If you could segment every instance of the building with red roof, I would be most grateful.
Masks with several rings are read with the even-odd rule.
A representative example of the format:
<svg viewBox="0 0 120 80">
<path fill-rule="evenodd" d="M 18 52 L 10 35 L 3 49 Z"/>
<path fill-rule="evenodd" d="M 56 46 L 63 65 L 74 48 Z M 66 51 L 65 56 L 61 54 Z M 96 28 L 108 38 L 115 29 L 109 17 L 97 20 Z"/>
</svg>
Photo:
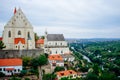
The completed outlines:
<svg viewBox="0 0 120 80">
<path fill-rule="evenodd" d="M 22 69 L 22 59 L 16 58 L 12 59 L 0 59 L 0 72 L 2 72 L 6 75 L 8 75 L 19 74 Z"/>
<path fill-rule="evenodd" d="M 64 77 L 68 77 L 75 78 L 77 77 L 77 72 L 76 72 L 73 70 L 64 70 L 66 71 L 62 71 L 56 72 L 58 80 L 59 80 Z"/>
<path fill-rule="evenodd" d="M 36 43 L 36 47 L 39 48 L 43 48 L 44 46 L 44 39 L 41 38 L 37 40 Z"/>
<path fill-rule="evenodd" d="M 60 54 L 53 54 L 48 56 L 49 63 L 50 63 L 52 67 L 60 66 L 64 66 L 64 60 Z"/>
</svg>

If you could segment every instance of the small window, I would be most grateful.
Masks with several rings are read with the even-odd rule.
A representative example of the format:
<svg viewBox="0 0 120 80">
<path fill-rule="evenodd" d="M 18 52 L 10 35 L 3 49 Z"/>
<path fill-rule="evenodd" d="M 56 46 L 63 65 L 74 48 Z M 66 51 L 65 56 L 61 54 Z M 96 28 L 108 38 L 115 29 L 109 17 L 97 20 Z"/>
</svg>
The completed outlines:
<svg viewBox="0 0 120 80">
<path fill-rule="evenodd" d="M 57 50 L 56 53 L 57 55 Z"/>
<path fill-rule="evenodd" d="M 11 31 L 8 32 L 8 37 L 11 37 Z"/>
<path fill-rule="evenodd" d="M 3 70 L 5 71 L 5 67 Z"/>
<path fill-rule="evenodd" d="M 21 35 L 21 31 L 18 31 L 18 35 Z"/>
<path fill-rule="evenodd" d="M 16 69 L 13 71 L 16 72 Z"/>
<path fill-rule="evenodd" d="M 63 53 L 63 51 L 60 52 Z"/>
<path fill-rule="evenodd" d="M 62 46 L 62 43 L 61 44 Z"/>
<path fill-rule="evenodd" d="M 23 47 L 24 49 L 24 46 Z"/>
<path fill-rule="evenodd" d="M 57 43 L 54 44 L 57 45 Z"/>
<path fill-rule="evenodd" d="M 19 14 L 20 16 L 20 13 Z"/>
<path fill-rule="evenodd" d="M 17 49 L 17 46 L 16 47 Z"/>
</svg>

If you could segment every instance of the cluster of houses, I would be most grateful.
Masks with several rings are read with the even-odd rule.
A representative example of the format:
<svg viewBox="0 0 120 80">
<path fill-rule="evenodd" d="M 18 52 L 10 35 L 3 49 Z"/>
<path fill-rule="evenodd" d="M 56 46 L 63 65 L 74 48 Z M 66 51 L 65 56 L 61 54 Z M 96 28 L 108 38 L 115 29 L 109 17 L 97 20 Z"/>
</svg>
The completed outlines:
<svg viewBox="0 0 120 80">
<path fill-rule="evenodd" d="M 4 27 L 3 35 L 0 39 L 1 40 L 3 41 L 6 46 L 5 50 L 11 49 L 12 50 L 33 49 L 38 48 L 42 48 L 44 49 L 44 53 L 47 53 L 48 55 L 48 60 L 51 67 L 52 68 L 54 69 L 56 66 L 60 66 L 64 67 L 64 61 L 73 62 L 75 58 L 74 57 L 69 49 L 68 44 L 63 35 L 64 34 L 48 34 L 46 30 L 45 33 L 44 38 L 41 38 L 35 42 L 35 38 L 32 25 L 30 23 L 27 19 L 25 15 L 24 14 L 21 9 L 16 10 L 15 8 L 14 13 L 14 14 L 13 16 L 10 20 Z M 2 72 L 6 75 L 10 75 L 19 74 L 22 69 L 22 59 L 16 59 L 12 58 L 14 59 L 0 59 L 0 72 Z M 60 79 L 63 77 L 70 77 L 68 76 L 75 78 L 79 76 L 80 78 L 80 75 L 76 72 L 73 70 L 64 70 L 66 71 L 62 71 L 55 73 L 57 74 L 57 78 Z M 36 44 L 36 48 L 35 46 Z"/>
</svg>

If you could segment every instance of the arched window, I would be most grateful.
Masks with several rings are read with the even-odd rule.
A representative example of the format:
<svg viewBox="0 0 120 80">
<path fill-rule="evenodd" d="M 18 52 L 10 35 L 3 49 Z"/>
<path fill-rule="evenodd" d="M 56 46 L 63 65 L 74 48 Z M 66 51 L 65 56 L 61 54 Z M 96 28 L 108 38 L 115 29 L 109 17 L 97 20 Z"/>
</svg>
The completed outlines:
<svg viewBox="0 0 120 80">
<path fill-rule="evenodd" d="M 30 32 L 28 32 L 28 38 L 30 38 Z"/>
<path fill-rule="evenodd" d="M 21 31 L 18 31 L 18 35 L 21 35 Z"/>
<path fill-rule="evenodd" d="M 8 32 L 8 37 L 11 37 L 11 31 Z"/>
</svg>

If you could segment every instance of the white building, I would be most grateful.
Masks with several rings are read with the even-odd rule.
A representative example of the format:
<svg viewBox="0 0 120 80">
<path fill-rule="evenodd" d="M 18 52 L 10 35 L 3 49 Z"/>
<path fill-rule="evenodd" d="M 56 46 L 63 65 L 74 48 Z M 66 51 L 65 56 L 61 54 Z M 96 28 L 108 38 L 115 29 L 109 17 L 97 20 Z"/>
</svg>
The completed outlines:
<svg viewBox="0 0 120 80">
<path fill-rule="evenodd" d="M 3 41 L 6 46 L 5 50 L 6 49 L 13 49 L 11 50 L 18 49 L 35 49 L 35 42 L 33 28 L 29 21 L 28 21 L 26 17 L 22 11 L 21 9 L 16 10 L 16 8 L 15 8 L 13 17 L 12 17 L 4 27 L 3 36 Z"/>
<path fill-rule="evenodd" d="M 47 32 L 45 32 L 44 46 L 44 53 L 53 54 L 69 54 L 70 52 L 69 48 L 68 47 L 67 43 L 64 38 L 63 34 L 47 34 Z"/>
<path fill-rule="evenodd" d="M 0 72 L 2 72 L 6 75 L 10 75 L 19 74 L 22 69 L 22 59 L 0 59 Z"/>
<path fill-rule="evenodd" d="M 64 66 L 64 60 L 60 54 L 51 54 L 53 55 L 49 55 L 48 58 L 49 62 L 52 68 L 53 67 L 60 66 Z"/>
</svg>

